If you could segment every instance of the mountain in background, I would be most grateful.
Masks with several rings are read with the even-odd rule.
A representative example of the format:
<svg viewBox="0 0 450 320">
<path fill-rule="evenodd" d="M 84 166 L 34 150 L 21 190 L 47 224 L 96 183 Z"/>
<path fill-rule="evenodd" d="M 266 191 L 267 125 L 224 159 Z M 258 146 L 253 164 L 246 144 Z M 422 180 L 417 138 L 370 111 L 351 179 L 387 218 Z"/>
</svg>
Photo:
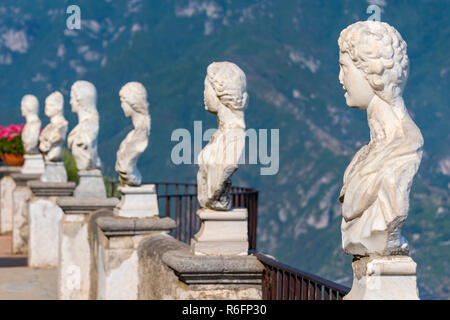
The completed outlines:
<svg viewBox="0 0 450 320">
<path fill-rule="evenodd" d="M 449 117 L 450 59 L 450 25 L 446 16 L 450 9 L 448 0 L 411 1 L 403 0 L 342 1 L 306 0 L 161 0 L 157 1 L 119 0 L 76 1 L 81 8 L 82 30 L 66 29 L 66 9 L 73 1 L 36 0 L 32 1 L 3 0 L 0 6 L 0 125 L 23 122 L 19 110 L 21 96 L 30 93 L 37 95 L 42 104 L 46 96 L 59 89 L 66 97 L 66 114 L 72 130 L 77 121 L 68 104 L 71 83 L 81 79 L 94 82 L 99 92 L 98 106 L 100 117 L 99 151 L 106 174 L 114 176 L 115 154 L 121 141 L 133 126 L 120 109 L 119 90 L 127 81 L 140 81 L 148 88 L 152 123 L 150 146 L 140 159 L 139 165 L 145 180 L 194 182 L 197 169 L 194 165 L 174 166 L 170 157 L 172 148 L 171 133 L 179 127 L 193 132 L 193 121 L 203 121 L 203 130 L 216 127 L 216 118 L 203 109 L 203 84 L 207 66 L 214 61 L 233 61 L 247 73 L 250 102 L 246 115 L 247 127 L 257 129 L 280 129 L 280 167 L 277 176 L 260 176 L 260 166 L 250 165 L 242 166 L 233 178 L 234 185 L 255 187 L 260 190 L 258 248 L 297 268 L 349 285 L 352 279 L 351 258 L 342 253 L 340 235 L 341 207 L 337 199 L 344 171 L 355 152 L 369 140 L 366 113 L 347 108 L 338 79 L 339 68 L 337 40 L 342 29 L 355 21 L 367 19 L 366 9 L 370 2 L 382 7 L 381 19 L 397 28 L 408 44 L 411 72 L 404 95 L 406 106 L 425 137 L 424 157 L 411 192 L 410 215 L 404 224 L 403 233 L 410 243 L 412 257 L 418 264 L 418 279 L 422 298 L 450 298 L 450 224 L 449 220 L 450 156 Z"/>
</svg>

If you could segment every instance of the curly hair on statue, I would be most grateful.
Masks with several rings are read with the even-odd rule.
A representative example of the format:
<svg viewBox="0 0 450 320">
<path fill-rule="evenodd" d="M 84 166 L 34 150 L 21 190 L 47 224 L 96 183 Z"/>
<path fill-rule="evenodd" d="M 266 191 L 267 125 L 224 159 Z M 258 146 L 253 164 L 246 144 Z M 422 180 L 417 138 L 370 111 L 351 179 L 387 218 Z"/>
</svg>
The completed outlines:
<svg viewBox="0 0 450 320">
<path fill-rule="evenodd" d="M 119 93 L 120 97 L 124 99 L 128 102 L 135 112 L 145 115 L 149 114 L 148 108 L 149 104 L 147 100 L 147 92 L 145 88 L 141 83 L 137 82 L 130 82 L 123 86 Z"/>
<path fill-rule="evenodd" d="M 245 74 L 238 66 L 233 63 L 227 62 L 216 62 L 209 65 L 207 72 L 207 78 L 216 93 L 222 104 L 230 109 L 240 111 L 244 110 L 248 104 L 248 98 L 246 78 Z"/>
<path fill-rule="evenodd" d="M 387 23 L 376 21 L 360 21 L 349 26 L 341 32 L 338 42 L 341 53 L 347 53 L 353 61 L 355 66 L 364 73 L 369 83 L 379 97 L 387 101 L 391 101 L 401 95 L 405 87 L 409 69 L 409 60 L 407 54 L 407 46 L 405 42 L 398 31 Z"/>
</svg>

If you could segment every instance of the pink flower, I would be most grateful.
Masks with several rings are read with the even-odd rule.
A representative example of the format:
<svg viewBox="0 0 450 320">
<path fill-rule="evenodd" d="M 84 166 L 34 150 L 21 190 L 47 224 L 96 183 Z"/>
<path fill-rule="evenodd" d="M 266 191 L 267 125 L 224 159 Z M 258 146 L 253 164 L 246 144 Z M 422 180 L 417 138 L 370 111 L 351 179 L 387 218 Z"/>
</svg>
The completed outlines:
<svg viewBox="0 0 450 320">
<path fill-rule="evenodd" d="M 20 133 L 20 129 L 19 127 L 15 125 L 11 125 L 10 128 L 12 132 L 15 132 Z"/>
<path fill-rule="evenodd" d="M 8 141 L 10 141 L 16 137 L 19 136 L 19 133 L 15 132 L 12 132 L 8 137 Z"/>
</svg>

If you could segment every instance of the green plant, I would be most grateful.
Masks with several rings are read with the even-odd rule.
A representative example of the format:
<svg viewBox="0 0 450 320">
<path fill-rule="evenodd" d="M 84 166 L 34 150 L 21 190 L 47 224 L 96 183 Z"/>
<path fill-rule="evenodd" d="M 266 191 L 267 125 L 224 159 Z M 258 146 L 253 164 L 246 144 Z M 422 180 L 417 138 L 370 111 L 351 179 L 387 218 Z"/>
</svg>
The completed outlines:
<svg viewBox="0 0 450 320">
<path fill-rule="evenodd" d="M 78 183 L 79 182 L 79 178 L 78 171 L 75 160 L 72 154 L 69 150 L 65 149 L 63 151 L 63 161 L 67 172 L 68 180 L 74 182 Z"/>
<path fill-rule="evenodd" d="M 21 136 L 24 127 L 24 123 L 19 125 L 11 125 L 8 127 L 4 127 L 0 126 L 0 153 L 24 154 L 24 149 Z"/>
</svg>

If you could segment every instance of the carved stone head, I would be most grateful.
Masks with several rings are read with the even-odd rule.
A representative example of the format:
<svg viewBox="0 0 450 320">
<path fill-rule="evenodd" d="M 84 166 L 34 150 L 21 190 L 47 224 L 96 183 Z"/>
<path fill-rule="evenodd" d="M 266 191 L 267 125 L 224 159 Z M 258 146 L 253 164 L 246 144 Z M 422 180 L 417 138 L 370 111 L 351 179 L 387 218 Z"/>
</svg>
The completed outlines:
<svg viewBox="0 0 450 320">
<path fill-rule="evenodd" d="M 124 111 L 126 117 L 131 118 L 137 114 L 149 116 L 149 104 L 147 100 L 147 92 L 145 88 L 141 83 L 137 82 L 130 82 L 123 86 L 119 93 L 120 98 L 122 107 Z"/>
<path fill-rule="evenodd" d="M 21 103 L 21 112 L 23 117 L 27 118 L 27 116 L 32 115 L 36 115 L 37 117 L 39 110 L 39 102 L 37 98 L 33 95 L 26 95 L 22 98 Z"/>
<path fill-rule="evenodd" d="M 204 97 L 205 109 L 213 113 L 217 113 L 221 105 L 226 107 L 233 111 L 244 111 L 248 104 L 248 99 L 246 78 L 245 74 L 236 64 L 228 62 L 214 62 L 207 67 L 207 75 L 205 81 L 205 86 Z"/>
<path fill-rule="evenodd" d="M 57 115 L 62 115 L 63 111 L 64 100 L 63 96 L 60 92 L 56 91 L 47 97 L 45 101 L 45 115 L 50 118 L 51 118 Z"/>
<path fill-rule="evenodd" d="M 87 81 L 77 81 L 72 85 L 71 90 L 70 98 L 70 103 L 72 107 L 72 112 L 77 113 L 85 111 L 88 112 L 97 112 L 96 106 L 97 100 L 97 92 L 95 86 L 91 83 Z"/>
<path fill-rule="evenodd" d="M 364 21 L 354 23 L 341 32 L 338 42 L 340 50 L 340 70 L 339 79 L 346 93 L 345 95 L 348 106 L 357 108 L 366 109 L 374 95 L 389 103 L 402 95 L 407 80 L 409 68 L 409 62 L 406 50 L 406 44 L 397 30 L 386 23 L 377 21 Z"/>
</svg>

